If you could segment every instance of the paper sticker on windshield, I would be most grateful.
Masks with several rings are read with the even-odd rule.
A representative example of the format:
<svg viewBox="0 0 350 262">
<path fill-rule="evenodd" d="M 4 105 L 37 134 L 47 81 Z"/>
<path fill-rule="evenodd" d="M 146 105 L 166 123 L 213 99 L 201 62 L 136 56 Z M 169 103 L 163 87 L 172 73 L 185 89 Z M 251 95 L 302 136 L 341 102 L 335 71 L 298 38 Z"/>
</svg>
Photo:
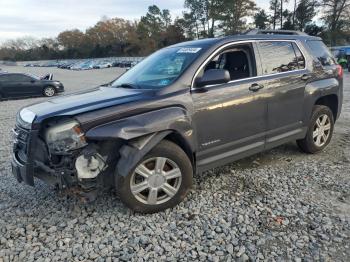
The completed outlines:
<svg viewBox="0 0 350 262">
<path fill-rule="evenodd" d="M 202 49 L 200 48 L 182 48 L 178 50 L 177 53 L 196 53 Z"/>
</svg>

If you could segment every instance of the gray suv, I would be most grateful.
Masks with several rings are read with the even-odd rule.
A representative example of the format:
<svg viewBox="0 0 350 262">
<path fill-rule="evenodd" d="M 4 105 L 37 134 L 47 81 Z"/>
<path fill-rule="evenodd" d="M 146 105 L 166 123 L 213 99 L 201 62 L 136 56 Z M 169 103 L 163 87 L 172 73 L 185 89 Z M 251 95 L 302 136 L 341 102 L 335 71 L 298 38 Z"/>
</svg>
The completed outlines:
<svg viewBox="0 0 350 262">
<path fill-rule="evenodd" d="M 335 121 L 339 116 L 342 104 L 342 68 L 335 63 L 334 59 L 320 38 L 294 33 L 286 35 L 279 34 L 251 34 L 184 42 L 157 51 L 112 82 L 93 89 L 57 98 L 23 108 L 18 112 L 14 135 L 12 170 L 17 180 L 33 186 L 35 177 L 61 189 L 68 189 L 87 199 L 93 199 L 101 189 L 115 188 L 122 202 L 135 211 L 147 213 L 160 211 L 174 206 L 183 200 L 191 188 L 193 176 L 204 171 L 277 146 L 290 141 L 296 141 L 301 150 L 308 153 L 317 153 L 326 147 L 331 139 Z"/>
</svg>

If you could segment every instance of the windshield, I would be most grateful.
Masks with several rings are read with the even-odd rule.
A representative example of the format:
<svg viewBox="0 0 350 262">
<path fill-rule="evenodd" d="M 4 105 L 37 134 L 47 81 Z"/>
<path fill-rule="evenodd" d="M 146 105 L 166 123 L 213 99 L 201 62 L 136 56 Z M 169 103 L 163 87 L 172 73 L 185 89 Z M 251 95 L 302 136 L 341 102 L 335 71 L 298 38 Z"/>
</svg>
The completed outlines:
<svg viewBox="0 0 350 262">
<path fill-rule="evenodd" d="M 131 88 L 154 89 L 159 89 L 169 85 L 175 81 L 199 55 L 201 48 L 193 47 L 174 47 L 162 49 L 149 56 L 125 73 L 112 83 L 112 87 L 126 87 Z"/>
</svg>

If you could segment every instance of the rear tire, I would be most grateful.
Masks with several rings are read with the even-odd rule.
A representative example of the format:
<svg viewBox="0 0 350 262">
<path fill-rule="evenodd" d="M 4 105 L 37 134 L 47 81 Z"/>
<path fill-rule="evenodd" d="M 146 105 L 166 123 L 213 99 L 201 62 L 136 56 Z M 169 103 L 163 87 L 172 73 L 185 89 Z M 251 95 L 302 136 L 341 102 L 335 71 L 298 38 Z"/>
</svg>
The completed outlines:
<svg viewBox="0 0 350 262">
<path fill-rule="evenodd" d="M 142 159 L 130 173 L 125 177 L 119 176 L 117 179 L 117 188 L 121 201 L 127 206 L 136 212 L 147 213 L 152 213 L 161 211 L 173 207 L 182 202 L 188 193 L 192 185 L 193 169 L 190 161 L 185 152 L 177 145 L 167 140 L 163 140 L 148 153 Z"/>
<path fill-rule="evenodd" d="M 324 149 L 329 143 L 332 137 L 334 126 L 334 119 L 333 114 L 329 107 L 321 105 L 315 105 L 312 114 L 310 122 L 307 133 L 304 139 L 296 140 L 298 145 L 302 151 L 313 154 L 318 152 Z"/>
<path fill-rule="evenodd" d="M 55 95 L 56 93 L 56 89 L 52 86 L 46 86 L 43 91 L 44 96 L 49 97 L 51 97 Z"/>
</svg>

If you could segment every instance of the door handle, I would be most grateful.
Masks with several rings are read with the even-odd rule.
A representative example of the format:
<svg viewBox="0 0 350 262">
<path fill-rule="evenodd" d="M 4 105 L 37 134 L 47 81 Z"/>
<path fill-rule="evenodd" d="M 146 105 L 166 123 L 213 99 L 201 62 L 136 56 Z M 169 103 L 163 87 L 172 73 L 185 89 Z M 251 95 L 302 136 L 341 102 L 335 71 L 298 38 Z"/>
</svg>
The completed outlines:
<svg viewBox="0 0 350 262">
<path fill-rule="evenodd" d="M 311 75 L 307 74 L 305 74 L 301 76 L 301 79 L 305 81 L 306 81 L 311 78 Z"/>
<path fill-rule="evenodd" d="M 265 85 L 255 83 L 253 84 L 249 87 L 249 90 L 255 92 L 265 87 L 263 86 Z"/>
</svg>

